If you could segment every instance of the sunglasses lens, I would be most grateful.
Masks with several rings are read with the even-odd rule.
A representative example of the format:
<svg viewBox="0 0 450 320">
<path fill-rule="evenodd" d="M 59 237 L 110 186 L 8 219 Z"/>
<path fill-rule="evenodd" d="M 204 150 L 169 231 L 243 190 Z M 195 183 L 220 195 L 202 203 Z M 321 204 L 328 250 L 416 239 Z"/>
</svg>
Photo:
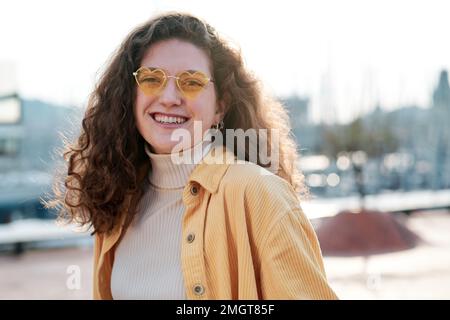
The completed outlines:
<svg viewBox="0 0 450 320">
<path fill-rule="evenodd" d="M 186 97 L 191 99 L 195 97 L 202 91 L 209 81 L 206 75 L 200 72 L 196 72 L 192 73 L 187 71 L 180 74 L 179 77 L 178 84 L 180 89 Z"/>
<path fill-rule="evenodd" d="M 165 86 L 167 79 L 166 75 L 162 69 L 140 68 L 135 75 L 136 80 L 140 88 L 146 95 L 153 96 L 158 95 Z M 193 99 L 203 90 L 210 80 L 206 75 L 198 71 L 193 72 L 185 71 L 177 76 L 177 85 L 182 94 L 189 99 Z"/>
<path fill-rule="evenodd" d="M 139 70 L 136 76 L 137 83 L 143 92 L 148 95 L 155 95 L 159 93 L 164 84 L 165 80 L 165 75 L 163 71 L 158 69 L 153 70 L 145 68 Z"/>
</svg>

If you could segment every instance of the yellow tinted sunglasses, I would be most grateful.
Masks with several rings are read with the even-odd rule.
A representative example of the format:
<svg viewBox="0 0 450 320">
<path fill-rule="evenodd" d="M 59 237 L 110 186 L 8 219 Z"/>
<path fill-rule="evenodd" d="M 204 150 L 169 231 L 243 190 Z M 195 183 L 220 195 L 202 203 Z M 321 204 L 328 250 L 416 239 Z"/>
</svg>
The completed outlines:
<svg viewBox="0 0 450 320">
<path fill-rule="evenodd" d="M 161 92 L 166 86 L 169 78 L 174 78 L 178 88 L 184 97 L 190 99 L 194 99 L 206 86 L 210 82 L 215 82 L 203 73 L 195 70 L 188 70 L 179 72 L 176 76 L 169 76 L 163 69 L 148 67 L 141 67 L 136 71 L 133 74 L 140 89 L 148 96 L 155 96 L 161 93 Z"/>
</svg>

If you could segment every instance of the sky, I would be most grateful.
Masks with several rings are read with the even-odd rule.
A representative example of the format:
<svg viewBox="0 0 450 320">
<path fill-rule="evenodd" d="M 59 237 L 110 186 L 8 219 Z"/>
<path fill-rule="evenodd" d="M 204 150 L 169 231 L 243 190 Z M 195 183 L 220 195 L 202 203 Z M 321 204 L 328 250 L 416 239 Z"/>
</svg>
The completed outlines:
<svg viewBox="0 0 450 320">
<path fill-rule="evenodd" d="M 346 121 L 371 109 L 377 104 L 388 110 L 404 105 L 414 104 L 425 107 L 430 105 L 432 92 L 437 83 L 440 69 L 450 70 L 450 2 L 437 0 L 409 1 L 395 0 L 360 1 L 350 0 L 328 1 L 324 0 L 304 1 L 283 0 L 273 1 L 208 1 L 192 0 L 143 1 L 139 0 L 119 1 L 105 1 L 7 0 L 2 2 L 0 13 L 0 93 L 18 92 L 25 98 L 39 99 L 58 104 L 84 106 L 98 76 L 110 56 L 132 29 L 156 13 L 172 10 L 186 11 L 202 17 L 241 50 L 247 67 L 259 77 L 271 93 L 277 96 L 296 94 L 310 99 L 311 116 L 313 120 Z"/>
</svg>

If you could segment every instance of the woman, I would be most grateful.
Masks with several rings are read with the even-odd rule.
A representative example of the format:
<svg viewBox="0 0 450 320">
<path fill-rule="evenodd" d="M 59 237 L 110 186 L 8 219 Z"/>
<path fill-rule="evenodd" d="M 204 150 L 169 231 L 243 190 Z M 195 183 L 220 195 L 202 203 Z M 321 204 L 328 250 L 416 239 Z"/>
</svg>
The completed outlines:
<svg viewBox="0 0 450 320">
<path fill-rule="evenodd" d="M 222 39 L 210 25 L 190 14 L 170 13 L 155 17 L 130 33 L 112 59 L 90 98 L 79 138 L 65 153 L 68 165 L 64 191 L 58 194 L 69 219 L 93 226 L 95 238 L 94 261 L 94 299 L 336 299 L 326 280 L 320 248 L 314 231 L 302 211 L 296 193 L 302 189 L 301 176 L 296 170 L 296 146 L 291 138 L 287 115 L 281 104 L 265 96 L 258 82 L 245 68 L 240 54 Z M 269 134 L 258 135 L 258 143 L 262 142 L 277 159 L 269 163 L 262 161 L 262 152 L 254 150 L 255 140 L 244 146 L 229 147 L 236 137 L 225 135 L 231 128 L 241 133 L 249 130 L 270 129 Z M 177 156 L 191 155 L 190 161 L 176 161 Z M 184 134 L 182 143 L 175 139 L 176 134 Z"/>
</svg>

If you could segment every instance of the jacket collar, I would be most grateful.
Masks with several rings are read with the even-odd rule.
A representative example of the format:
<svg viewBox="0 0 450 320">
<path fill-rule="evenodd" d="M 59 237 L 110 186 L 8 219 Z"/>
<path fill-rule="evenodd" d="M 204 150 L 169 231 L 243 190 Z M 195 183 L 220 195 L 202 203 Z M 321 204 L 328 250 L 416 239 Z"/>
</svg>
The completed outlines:
<svg viewBox="0 0 450 320">
<path fill-rule="evenodd" d="M 220 183 L 230 164 L 235 163 L 236 157 L 233 152 L 224 146 L 215 146 L 213 145 L 208 153 L 200 162 L 193 171 L 189 177 L 188 184 L 193 181 L 198 183 L 212 194 L 217 192 Z M 104 254 L 112 248 L 117 242 L 122 234 L 126 218 L 127 212 L 125 211 L 120 217 L 119 222 L 115 228 L 110 233 L 106 234 L 105 242 L 101 252 Z M 129 203 L 134 199 L 128 199 Z"/>
<path fill-rule="evenodd" d="M 189 178 L 189 182 L 194 181 L 198 183 L 210 193 L 216 193 L 218 189 L 220 183 L 224 175 L 227 170 L 229 165 L 235 163 L 236 158 L 233 152 L 224 146 L 220 145 L 221 146 L 213 146 L 207 154 L 193 171 Z"/>
</svg>

